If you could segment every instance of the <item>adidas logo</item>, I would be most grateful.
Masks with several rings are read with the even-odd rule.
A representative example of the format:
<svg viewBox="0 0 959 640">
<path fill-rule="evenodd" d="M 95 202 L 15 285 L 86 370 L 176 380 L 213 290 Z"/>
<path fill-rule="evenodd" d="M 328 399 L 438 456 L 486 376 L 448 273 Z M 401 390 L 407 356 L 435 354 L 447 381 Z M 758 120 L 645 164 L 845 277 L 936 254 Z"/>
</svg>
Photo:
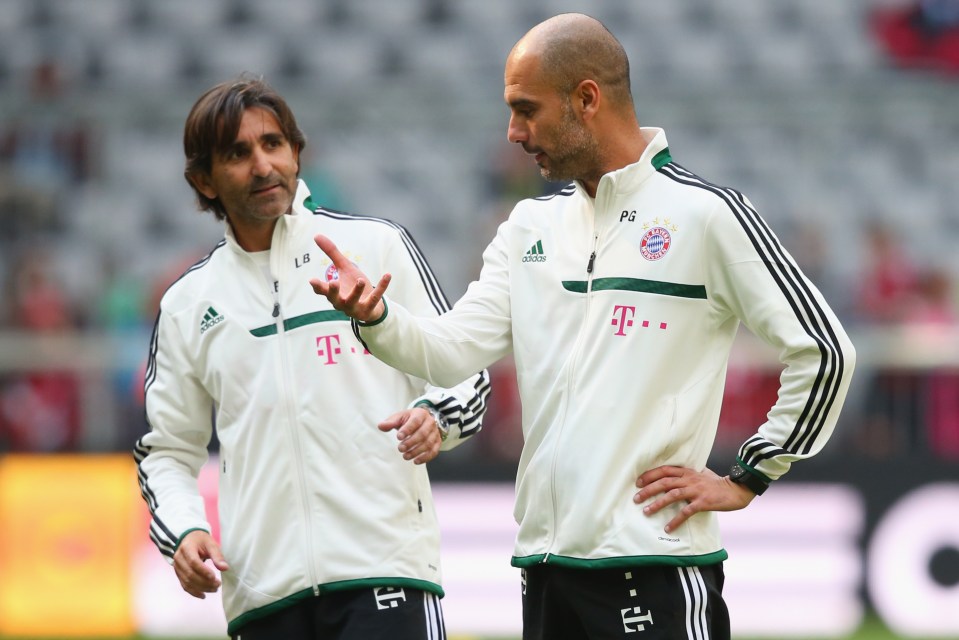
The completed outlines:
<svg viewBox="0 0 959 640">
<path fill-rule="evenodd" d="M 221 322 L 224 318 L 224 316 L 220 315 L 212 306 L 208 308 L 201 321 L 200 328 L 201 335 L 209 329 Z"/>
<path fill-rule="evenodd" d="M 525 254 L 522 260 L 524 262 L 545 262 L 546 258 L 541 240 L 538 240 Z"/>
</svg>

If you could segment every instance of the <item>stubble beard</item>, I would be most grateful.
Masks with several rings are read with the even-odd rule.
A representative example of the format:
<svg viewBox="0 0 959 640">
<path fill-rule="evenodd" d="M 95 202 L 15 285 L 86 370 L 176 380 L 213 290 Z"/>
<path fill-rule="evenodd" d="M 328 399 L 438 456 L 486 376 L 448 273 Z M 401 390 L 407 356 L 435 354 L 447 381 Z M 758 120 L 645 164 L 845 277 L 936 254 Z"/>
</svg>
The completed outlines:
<svg viewBox="0 0 959 640">
<path fill-rule="evenodd" d="M 266 224 L 274 221 L 291 210 L 294 194 L 287 183 L 281 182 L 279 191 L 264 201 L 260 201 L 256 196 L 251 196 L 246 202 L 239 216 L 253 224 Z"/>
<path fill-rule="evenodd" d="M 547 155 L 548 165 L 540 167 L 540 173 L 545 180 L 552 182 L 564 182 L 591 177 L 599 163 L 599 145 L 593 136 L 576 118 L 567 102 L 563 110 L 563 118 L 557 130 L 557 145 L 554 152 Z"/>
</svg>

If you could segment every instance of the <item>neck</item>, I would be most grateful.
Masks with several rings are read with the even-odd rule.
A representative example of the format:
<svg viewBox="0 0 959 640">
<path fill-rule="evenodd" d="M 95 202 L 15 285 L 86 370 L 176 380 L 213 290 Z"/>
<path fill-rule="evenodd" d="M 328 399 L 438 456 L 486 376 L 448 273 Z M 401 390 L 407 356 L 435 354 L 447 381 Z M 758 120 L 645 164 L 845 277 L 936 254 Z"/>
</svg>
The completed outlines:
<svg viewBox="0 0 959 640">
<path fill-rule="evenodd" d="M 255 252 L 269 250 L 271 247 L 273 233 L 278 219 L 271 219 L 273 220 L 262 221 L 262 224 L 237 226 L 231 223 L 231 227 L 235 238 L 240 247 L 245 251 L 250 252 Z"/>
<path fill-rule="evenodd" d="M 648 144 L 638 126 L 624 134 L 619 132 L 614 136 L 608 137 L 616 142 L 605 148 L 602 161 L 596 175 L 583 178 L 579 180 L 590 197 L 595 198 L 597 188 L 602 176 L 635 163 L 640 159 Z"/>
</svg>

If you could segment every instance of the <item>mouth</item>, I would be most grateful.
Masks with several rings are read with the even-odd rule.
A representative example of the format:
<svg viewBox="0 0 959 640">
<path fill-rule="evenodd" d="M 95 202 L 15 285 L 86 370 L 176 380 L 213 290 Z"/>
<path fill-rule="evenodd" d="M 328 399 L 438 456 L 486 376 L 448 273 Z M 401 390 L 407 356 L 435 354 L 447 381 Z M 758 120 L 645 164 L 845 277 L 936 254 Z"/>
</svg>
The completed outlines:
<svg viewBox="0 0 959 640">
<path fill-rule="evenodd" d="M 281 188 L 279 184 L 275 184 L 264 187 L 252 190 L 252 195 L 256 196 L 265 195 L 269 195 L 274 193 Z"/>
<path fill-rule="evenodd" d="M 547 155 L 541 150 L 534 148 L 529 148 L 525 146 L 523 148 L 524 152 L 533 157 L 534 161 L 540 163 Z"/>
</svg>

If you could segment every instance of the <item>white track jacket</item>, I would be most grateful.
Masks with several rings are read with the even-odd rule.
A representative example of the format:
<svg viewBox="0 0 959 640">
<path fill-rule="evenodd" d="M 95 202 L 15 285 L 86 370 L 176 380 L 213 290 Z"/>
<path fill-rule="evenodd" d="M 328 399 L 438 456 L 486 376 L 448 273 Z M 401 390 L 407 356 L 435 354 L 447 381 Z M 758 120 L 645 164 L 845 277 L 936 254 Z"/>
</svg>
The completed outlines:
<svg viewBox="0 0 959 640">
<path fill-rule="evenodd" d="M 710 184 L 671 161 L 664 131 L 644 128 L 649 145 L 637 163 L 603 176 L 593 200 L 577 182 L 552 195 L 519 202 L 485 251 L 482 273 L 446 316 L 421 320 L 390 297 L 384 319 L 355 328 L 373 353 L 386 362 L 438 384 L 452 383 L 512 352 L 517 370 L 525 445 L 519 462 L 514 516 L 519 525 L 513 564 L 521 567 L 543 562 L 578 567 L 604 567 L 646 564 L 703 565 L 726 559 L 714 512 L 698 513 L 669 535 L 663 531 L 680 504 L 648 517 L 632 500 L 638 475 L 662 464 L 704 469 L 717 431 L 728 357 L 740 322 L 777 349 L 784 367 L 778 399 L 765 422 L 742 446 L 738 456 L 746 468 L 772 481 L 785 474 L 794 461 L 817 454 L 834 429 L 854 368 L 855 351 L 832 311 L 742 193 Z"/>
<path fill-rule="evenodd" d="M 426 468 L 402 459 L 394 432 L 380 433 L 376 424 L 393 413 L 425 399 L 445 415 L 452 429 L 444 450 L 479 431 L 489 391 L 488 375 L 475 367 L 447 389 L 428 386 L 422 379 L 397 371 L 371 356 L 354 336 L 348 320 L 307 284 L 313 276 L 335 277 L 330 261 L 313 243 L 315 233 L 324 233 L 347 248 L 347 255 L 369 274 L 393 273 L 399 276 L 395 296 L 415 313 L 435 317 L 449 306 L 422 254 L 404 228 L 383 219 L 350 215 L 314 207 L 302 182 L 292 212 L 277 222 L 266 274 L 253 255 L 241 250 L 230 230 L 211 253 L 184 273 L 164 294 L 152 339 L 145 385 L 146 409 L 150 430 L 134 447 L 141 489 L 152 516 L 150 535 L 162 553 L 171 560 L 182 537 L 193 529 L 211 530 L 196 483 L 215 426 L 219 444 L 219 514 L 222 548 L 231 569 L 223 573 L 223 599 L 230 630 L 293 602 L 325 591 L 363 587 L 413 587 L 442 595 L 438 528 Z"/>
</svg>

